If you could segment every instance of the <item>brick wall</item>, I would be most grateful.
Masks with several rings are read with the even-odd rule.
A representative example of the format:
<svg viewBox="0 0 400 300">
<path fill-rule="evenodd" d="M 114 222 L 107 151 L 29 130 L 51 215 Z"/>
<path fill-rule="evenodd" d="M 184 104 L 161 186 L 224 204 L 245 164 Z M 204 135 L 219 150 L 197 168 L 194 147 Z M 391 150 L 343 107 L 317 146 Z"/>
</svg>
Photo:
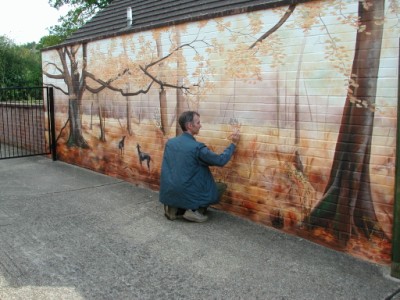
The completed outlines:
<svg viewBox="0 0 400 300">
<path fill-rule="evenodd" d="M 92 74 L 86 83 L 94 90 L 102 86 L 101 93 L 84 91 L 82 98 L 75 99 L 76 91 L 68 98 L 60 92 L 56 95 L 56 126 L 59 139 L 60 159 L 158 190 L 163 147 L 166 141 L 177 134 L 177 115 L 184 109 L 198 110 L 203 126 L 197 139 L 206 143 L 214 152 L 221 152 L 229 142 L 227 138 L 233 128 L 241 128 L 242 138 L 233 160 L 224 168 L 211 168 L 215 178 L 228 184 L 228 190 L 218 208 L 249 219 L 379 263 L 388 263 L 390 259 L 394 193 L 394 176 L 398 59 L 398 18 L 396 13 L 373 6 L 376 21 L 382 15 L 381 22 L 365 20 L 360 28 L 355 28 L 359 15 L 359 1 L 348 0 L 341 3 L 340 16 L 337 8 L 324 1 L 313 1 L 297 6 L 292 15 L 277 28 L 286 7 L 233 16 L 130 34 L 81 45 L 76 54 L 77 61 L 87 52 L 87 74 Z M 45 81 L 66 90 L 74 90 L 58 78 L 58 69 L 48 67 Z M 44 66 L 54 64 L 62 67 L 60 58 L 55 50 L 43 51 Z M 137 145 L 152 157 L 150 168 L 140 163 Z M 373 58 L 374 53 L 369 38 L 382 41 L 379 58 Z M 357 54 L 369 53 L 371 61 L 357 60 Z M 370 78 L 371 85 L 364 86 L 360 78 Z M 119 143 L 125 135 L 124 149 L 119 149 Z M 256 40 L 264 36 L 262 42 L 252 46 Z M 364 43 L 357 49 L 357 38 Z M 368 72 L 378 70 L 375 76 Z M 77 121 L 71 124 L 71 115 Z"/>
</svg>

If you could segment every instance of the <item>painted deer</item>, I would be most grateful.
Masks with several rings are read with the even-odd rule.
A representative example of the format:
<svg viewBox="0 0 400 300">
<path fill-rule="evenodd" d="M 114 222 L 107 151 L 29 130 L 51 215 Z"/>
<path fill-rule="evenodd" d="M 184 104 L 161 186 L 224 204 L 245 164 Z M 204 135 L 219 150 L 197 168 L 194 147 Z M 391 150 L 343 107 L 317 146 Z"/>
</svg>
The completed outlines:
<svg viewBox="0 0 400 300">
<path fill-rule="evenodd" d="M 147 153 L 140 151 L 141 147 L 138 143 L 137 146 L 137 147 L 139 158 L 140 163 L 142 166 L 142 162 L 145 161 L 147 162 L 147 166 L 149 171 L 150 171 L 150 166 L 151 156 Z"/>
<path fill-rule="evenodd" d="M 126 136 L 123 136 L 121 140 L 119 142 L 118 147 L 120 151 L 120 155 L 123 156 L 124 152 L 124 148 L 125 140 Z"/>
</svg>

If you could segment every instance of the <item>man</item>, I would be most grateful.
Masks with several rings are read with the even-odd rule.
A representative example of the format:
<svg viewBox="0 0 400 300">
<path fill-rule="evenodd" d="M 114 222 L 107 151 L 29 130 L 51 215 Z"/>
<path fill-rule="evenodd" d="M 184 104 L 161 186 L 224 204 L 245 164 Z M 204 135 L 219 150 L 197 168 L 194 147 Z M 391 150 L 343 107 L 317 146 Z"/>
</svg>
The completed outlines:
<svg viewBox="0 0 400 300">
<path fill-rule="evenodd" d="M 234 152 L 240 137 L 238 130 L 235 130 L 231 136 L 232 143 L 220 154 L 217 154 L 208 149 L 205 144 L 196 141 L 194 136 L 198 134 L 201 127 L 200 116 L 197 112 L 191 111 L 186 111 L 180 115 L 178 122 L 183 132 L 181 135 L 171 139 L 166 142 L 161 170 L 160 191 L 159 197 L 160 202 L 164 204 L 165 216 L 172 221 L 180 215 L 187 220 L 195 222 L 203 222 L 207 220 L 207 216 L 203 214 L 209 205 L 217 203 L 226 189 L 226 185 L 222 183 L 215 183 L 214 179 L 210 171 L 209 166 L 223 166 L 228 163 Z"/>
</svg>

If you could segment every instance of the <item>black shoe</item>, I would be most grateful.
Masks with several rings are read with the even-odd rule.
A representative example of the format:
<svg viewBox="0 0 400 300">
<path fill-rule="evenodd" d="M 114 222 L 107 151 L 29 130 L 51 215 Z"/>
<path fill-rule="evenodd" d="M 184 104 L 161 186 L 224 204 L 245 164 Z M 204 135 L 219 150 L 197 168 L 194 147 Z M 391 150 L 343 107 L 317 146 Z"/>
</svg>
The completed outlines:
<svg viewBox="0 0 400 300">
<path fill-rule="evenodd" d="M 206 215 L 208 207 L 208 206 L 204 207 L 200 207 L 198 210 L 201 214 Z"/>
</svg>

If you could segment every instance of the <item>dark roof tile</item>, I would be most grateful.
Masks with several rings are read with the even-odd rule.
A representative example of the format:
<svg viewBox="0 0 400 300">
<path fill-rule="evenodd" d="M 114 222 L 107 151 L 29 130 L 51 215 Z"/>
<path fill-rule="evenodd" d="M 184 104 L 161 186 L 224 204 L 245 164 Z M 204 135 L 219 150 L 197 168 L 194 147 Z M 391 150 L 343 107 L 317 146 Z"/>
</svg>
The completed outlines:
<svg viewBox="0 0 400 300">
<path fill-rule="evenodd" d="M 82 27 L 69 37 L 63 44 L 73 44 L 93 40 L 106 38 L 127 33 L 136 32 L 164 26 L 199 20 L 245 12 L 272 7 L 287 5 L 294 2 L 293 0 L 188 0 L 114 0 L 111 4 L 96 15 Z M 133 19 L 131 26 L 127 26 L 127 8 L 131 6 Z"/>
</svg>

